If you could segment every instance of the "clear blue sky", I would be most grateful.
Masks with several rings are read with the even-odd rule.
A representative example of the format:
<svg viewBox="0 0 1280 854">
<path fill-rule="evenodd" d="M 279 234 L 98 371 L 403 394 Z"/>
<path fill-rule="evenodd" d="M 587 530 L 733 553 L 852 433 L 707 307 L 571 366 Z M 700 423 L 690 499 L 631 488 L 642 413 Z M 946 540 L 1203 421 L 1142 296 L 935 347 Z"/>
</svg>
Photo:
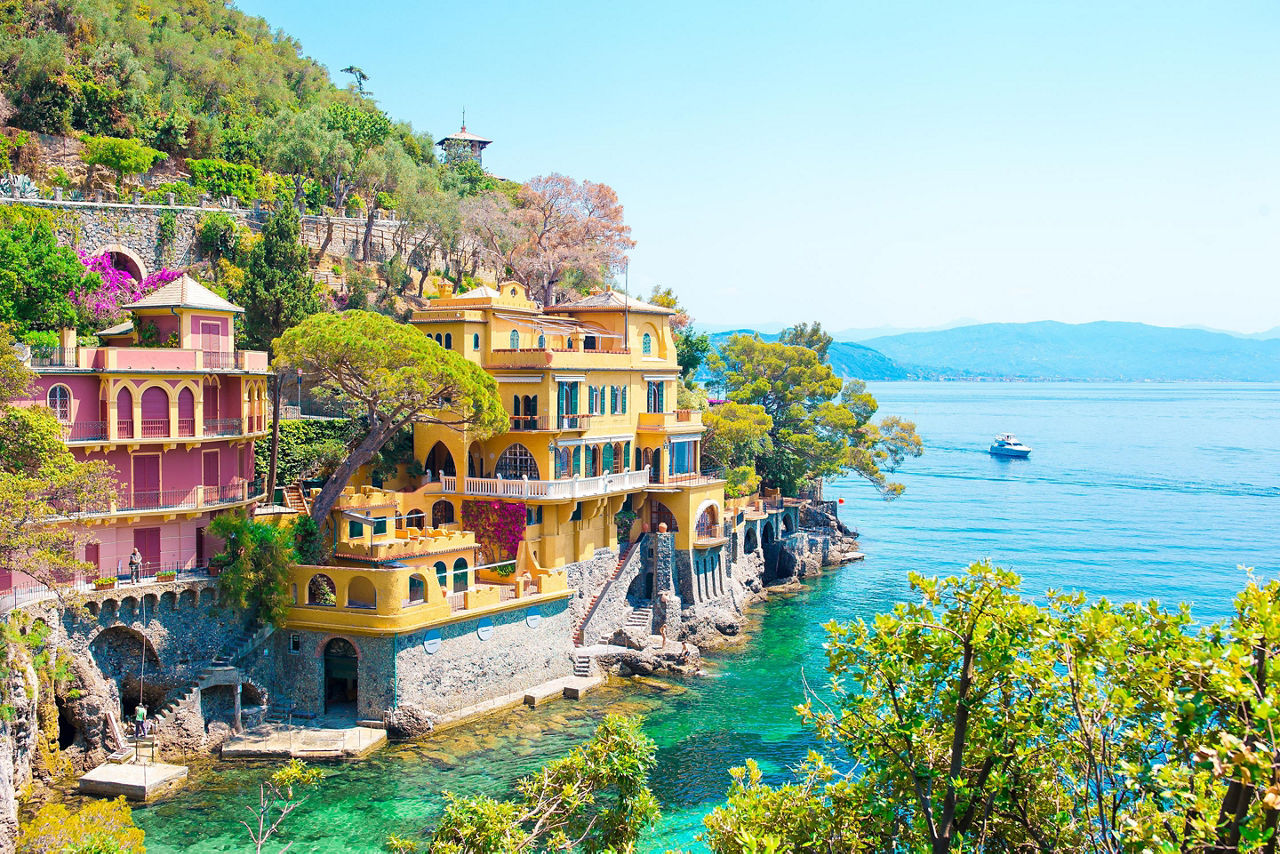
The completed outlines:
<svg viewBox="0 0 1280 854">
<path fill-rule="evenodd" d="M 754 3 L 542 3 L 243 0 L 237 5 L 300 39 L 306 52 L 334 72 L 350 63 L 363 67 L 384 110 L 438 136 L 455 130 L 465 105 L 469 130 L 494 139 L 484 161 L 494 173 L 517 180 L 553 171 L 607 183 L 618 190 L 638 244 L 630 264 L 632 289 L 673 285 L 700 321 L 728 325 L 820 319 L 827 328 L 936 325 L 953 321 L 1126 320 L 1256 331 L 1280 324 L 1280 5 L 1274 2 Z"/>
</svg>

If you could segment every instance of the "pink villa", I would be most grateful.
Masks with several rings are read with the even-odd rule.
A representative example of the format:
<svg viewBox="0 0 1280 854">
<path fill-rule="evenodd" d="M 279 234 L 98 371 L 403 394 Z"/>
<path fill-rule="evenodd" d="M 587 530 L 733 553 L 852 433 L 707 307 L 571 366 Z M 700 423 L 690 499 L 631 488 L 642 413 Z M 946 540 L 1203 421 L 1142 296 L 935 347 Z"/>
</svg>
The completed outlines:
<svg viewBox="0 0 1280 854">
<path fill-rule="evenodd" d="M 98 576 L 128 575 L 128 556 L 136 545 L 143 557 L 143 575 L 150 576 L 161 570 L 187 570 L 206 566 L 211 554 L 204 532 L 212 516 L 227 509 L 250 505 L 261 498 L 261 486 L 254 483 L 254 442 L 269 430 L 268 359 L 265 352 L 234 349 L 234 317 L 244 311 L 185 275 L 126 307 L 132 319 L 98 333 L 102 346 L 77 346 L 74 330 L 63 330 L 59 348 L 34 348 L 29 365 L 38 377 L 31 403 L 47 405 L 64 426 L 67 445 L 79 459 L 108 461 L 117 471 L 118 485 L 107 508 L 75 517 L 87 529 L 84 556 Z M 0 588 L 13 582 L 0 578 Z"/>
</svg>

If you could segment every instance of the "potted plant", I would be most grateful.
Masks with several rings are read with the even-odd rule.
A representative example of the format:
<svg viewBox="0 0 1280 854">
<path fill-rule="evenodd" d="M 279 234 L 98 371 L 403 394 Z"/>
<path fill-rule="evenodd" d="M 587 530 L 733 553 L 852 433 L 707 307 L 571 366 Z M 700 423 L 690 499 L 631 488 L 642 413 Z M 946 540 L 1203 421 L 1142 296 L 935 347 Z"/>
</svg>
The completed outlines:
<svg viewBox="0 0 1280 854">
<path fill-rule="evenodd" d="M 94 579 L 93 583 L 95 590 L 101 591 L 111 589 L 115 587 L 117 583 L 117 580 L 115 576 L 104 576 Z"/>
<path fill-rule="evenodd" d="M 158 571 L 155 577 L 158 582 L 171 581 L 176 579 L 177 574 L 176 570 L 171 569 L 167 570 Z"/>
</svg>

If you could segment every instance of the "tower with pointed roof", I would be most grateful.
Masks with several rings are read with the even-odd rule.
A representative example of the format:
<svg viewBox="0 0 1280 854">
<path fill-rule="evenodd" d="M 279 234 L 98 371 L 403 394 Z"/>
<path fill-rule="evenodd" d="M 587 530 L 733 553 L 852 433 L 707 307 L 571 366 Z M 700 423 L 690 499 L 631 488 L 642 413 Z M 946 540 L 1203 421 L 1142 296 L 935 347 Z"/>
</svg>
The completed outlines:
<svg viewBox="0 0 1280 854">
<path fill-rule="evenodd" d="M 482 165 L 482 152 L 493 141 L 467 131 L 464 108 L 460 130 L 441 139 L 437 143 L 443 150 L 447 162 L 453 163 L 467 159 L 474 160 Z"/>
</svg>

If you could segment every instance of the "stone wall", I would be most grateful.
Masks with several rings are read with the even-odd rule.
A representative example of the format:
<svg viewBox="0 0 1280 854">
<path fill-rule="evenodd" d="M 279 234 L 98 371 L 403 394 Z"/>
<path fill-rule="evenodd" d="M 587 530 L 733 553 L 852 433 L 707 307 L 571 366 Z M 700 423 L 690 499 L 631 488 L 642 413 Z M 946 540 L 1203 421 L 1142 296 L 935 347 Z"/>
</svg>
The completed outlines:
<svg viewBox="0 0 1280 854">
<path fill-rule="evenodd" d="M 565 566 L 568 586 L 576 591 L 569 604 L 572 622 L 575 627 L 580 624 L 586 613 L 595 594 L 607 581 L 616 568 L 619 556 L 615 549 L 604 548 L 596 551 L 590 560 L 570 563 Z"/>
<path fill-rule="evenodd" d="M 627 557 L 627 561 L 614 579 L 612 575 L 620 558 L 611 550 L 601 550 L 595 560 L 571 566 L 589 567 L 590 571 L 579 571 L 581 582 L 580 592 L 586 597 L 573 599 L 576 610 L 582 611 L 583 603 L 589 603 L 602 584 L 607 583 L 588 621 L 584 624 L 581 616 L 575 614 L 574 625 L 582 625 L 582 641 L 586 646 L 610 638 L 624 624 L 631 609 L 640 604 L 642 595 L 637 587 L 645 568 L 644 553 L 650 547 L 647 533 Z M 596 570 L 607 560 L 609 564 L 607 572 L 601 573 Z M 571 576 L 570 584 L 577 587 Z"/>
</svg>

